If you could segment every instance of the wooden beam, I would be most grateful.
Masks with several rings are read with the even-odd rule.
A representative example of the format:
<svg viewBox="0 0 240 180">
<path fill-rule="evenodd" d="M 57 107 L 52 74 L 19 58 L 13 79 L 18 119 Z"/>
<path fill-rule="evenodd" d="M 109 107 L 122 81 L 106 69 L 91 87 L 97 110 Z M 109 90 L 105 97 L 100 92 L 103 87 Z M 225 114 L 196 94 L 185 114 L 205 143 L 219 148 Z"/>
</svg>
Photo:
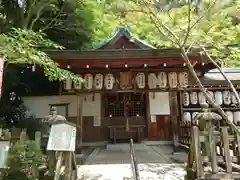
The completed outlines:
<svg viewBox="0 0 240 180">
<path fill-rule="evenodd" d="M 82 147 L 82 141 L 83 131 L 82 124 L 83 126 L 82 119 L 82 115 L 83 101 L 83 97 L 81 97 L 81 96 L 78 92 L 77 95 L 77 123 L 76 121 L 77 126 L 77 130 L 80 130 L 80 137 L 79 142 L 77 138 L 77 147 Z"/>
</svg>

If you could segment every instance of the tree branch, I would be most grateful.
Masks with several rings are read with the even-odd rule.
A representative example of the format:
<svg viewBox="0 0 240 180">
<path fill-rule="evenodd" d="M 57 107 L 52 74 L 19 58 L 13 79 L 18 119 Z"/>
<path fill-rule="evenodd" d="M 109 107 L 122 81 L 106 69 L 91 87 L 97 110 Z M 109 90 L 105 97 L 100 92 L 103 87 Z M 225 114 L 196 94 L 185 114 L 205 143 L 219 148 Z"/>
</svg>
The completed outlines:
<svg viewBox="0 0 240 180">
<path fill-rule="evenodd" d="M 223 77 L 227 82 L 230 86 L 230 87 L 232 90 L 238 102 L 238 105 L 240 105 L 240 99 L 238 94 L 234 86 L 231 81 L 227 78 L 226 74 L 224 73 L 220 67 L 211 57 L 208 53 L 206 49 L 203 47 L 200 48 L 204 51 L 204 52 L 208 59 L 212 62 L 214 66 L 217 66 L 215 67 L 219 70 Z"/>
<path fill-rule="evenodd" d="M 190 18 L 191 14 L 191 9 L 190 2 L 188 3 L 189 7 L 189 11 L 187 12 L 189 12 L 188 19 L 188 26 L 185 38 L 184 39 L 183 44 L 180 46 L 183 47 L 187 44 L 186 43 L 188 38 L 190 34 L 192 29 L 208 14 L 206 13 L 210 13 L 208 12 L 212 9 L 216 2 L 216 0 L 215 0 L 203 14 L 204 15 L 200 16 L 191 26 L 191 16 Z"/>
<path fill-rule="evenodd" d="M 55 25 L 51 25 L 55 22 L 56 23 L 57 18 L 60 17 L 61 14 L 66 6 L 66 2 L 61 8 L 57 15 L 52 19 L 48 25 L 46 25 L 46 27 L 41 30 L 44 31 L 54 26 Z"/>
<path fill-rule="evenodd" d="M 153 21 L 155 25 L 158 30 L 159 31 L 172 42 L 180 47 L 181 44 L 179 39 L 176 34 L 172 31 L 171 30 L 170 28 L 163 23 L 158 21 L 160 23 L 160 27 L 159 27 L 158 23 L 154 20 L 154 17 L 157 21 L 158 18 L 155 12 L 149 7 L 151 5 L 149 5 L 143 0 L 145 7 L 147 7 L 150 12 L 152 16 L 150 16 L 151 20 Z M 168 34 L 169 34 L 174 38 L 175 38 L 176 41 L 175 41 L 172 39 L 167 35 L 159 28 L 161 27 L 163 27 L 163 30 L 164 28 L 166 32 L 167 30 Z"/>
<path fill-rule="evenodd" d="M 43 4 L 42 7 L 41 5 L 37 11 L 35 18 L 33 19 L 29 28 L 31 31 L 33 27 L 36 22 L 40 17 L 41 13 L 45 6 Z"/>
<path fill-rule="evenodd" d="M 26 18 L 25 16 L 24 20 L 22 24 L 22 28 L 25 29 L 26 29 L 32 16 L 33 8 L 36 3 L 37 0 L 32 0 L 34 1 L 30 0 L 28 1 L 29 3 L 27 11 L 26 9 L 27 14 L 26 12 Z"/>
<path fill-rule="evenodd" d="M 190 33 L 191 29 L 191 1 L 188 1 L 188 25 L 186 35 L 183 42 L 182 47 L 184 47 L 186 43 Z"/>
<path fill-rule="evenodd" d="M 232 129 L 239 134 L 240 134 L 240 131 L 236 125 L 232 122 L 228 120 L 228 118 L 223 110 L 219 105 L 215 104 L 209 95 L 199 79 L 194 69 L 184 48 L 181 48 L 182 53 L 181 54 L 187 65 L 189 69 L 189 70 L 193 76 L 196 81 L 197 84 L 200 89 L 203 93 L 207 100 L 210 104 L 212 107 L 216 108 L 216 109 L 218 112 L 226 122 Z"/>
</svg>

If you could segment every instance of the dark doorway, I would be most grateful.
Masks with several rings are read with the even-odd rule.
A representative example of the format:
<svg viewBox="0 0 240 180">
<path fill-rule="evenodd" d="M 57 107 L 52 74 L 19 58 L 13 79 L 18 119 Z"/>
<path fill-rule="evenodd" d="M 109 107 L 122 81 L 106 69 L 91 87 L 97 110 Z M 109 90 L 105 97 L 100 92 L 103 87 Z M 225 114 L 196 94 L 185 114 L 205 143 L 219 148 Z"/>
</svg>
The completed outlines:
<svg viewBox="0 0 240 180">
<path fill-rule="evenodd" d="M 120 126 L 125 127 L 127 123 L 130 126 L 146 126 L 143 130 L 142 135 L 143 137 L 147 137 L 147 133 L 146 102 L 146 97 L 145 93 L 136 93 L 130 92 L 124 93 L 126 92 L 122 93 L 111 93 L 105 94 L 101 97 L 103 97 L 103 115 L 104 123 L 106 128 L 110 126 Z M 126 124 L 126 119 L 128 119 L 128 121 Z M 127 103 L 127 110 L 126 107 L 126 101 Z M 106 137 L 109 137 L 107 133 Z"/>
</svg>

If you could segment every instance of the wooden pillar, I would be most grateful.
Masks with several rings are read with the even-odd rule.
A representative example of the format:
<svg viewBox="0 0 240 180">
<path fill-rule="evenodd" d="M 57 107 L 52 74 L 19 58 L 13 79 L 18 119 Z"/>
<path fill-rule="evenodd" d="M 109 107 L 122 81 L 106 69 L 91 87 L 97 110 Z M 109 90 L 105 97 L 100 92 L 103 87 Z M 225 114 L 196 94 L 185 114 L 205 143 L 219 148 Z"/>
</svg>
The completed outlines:
<svg viewBox="0 0 240 180">
<path fill-rule="evenodd" d="M 78 149 L 80 147 L 82 147 L 83 130 L 82 125 L 83 127 L 83 124 L 82 119 L 83 121 L 82 115 L 83 101 L 83 97 L 80 96 L 80 94 L 77 94 L 77 123 L 76 121 L 77 127 L 77 133 L 81 135 L 80 136 L 78 140 L 77 138 L 77 145 Z M 79 131 L 80 129 L 80 133 Z"/>
</svg>

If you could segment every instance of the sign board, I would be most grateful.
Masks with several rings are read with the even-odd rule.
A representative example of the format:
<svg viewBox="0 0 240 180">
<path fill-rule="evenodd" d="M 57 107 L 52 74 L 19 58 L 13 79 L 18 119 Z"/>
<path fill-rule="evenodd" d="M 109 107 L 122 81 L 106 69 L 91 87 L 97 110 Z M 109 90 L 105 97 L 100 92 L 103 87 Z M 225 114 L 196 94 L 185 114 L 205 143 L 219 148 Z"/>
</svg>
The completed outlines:
<svg viewBox="0 0 240 180">
<path fill-rule="evenodd" d="M 151 115 L 151 122 L 154 123 L 156 122 L 156 115 Z"/>
<path fill-rule="evenodd" d="M 47 146 L 47 150 L 60 151 L 70 151 L 74 152 L 75 151 L 76 133 L 76 127 L 63 122 L 60 124 L 54 124 L 51 126 L 49 138 Z"/>
<path fill-rule="evenodd" d="M 5 163 L 8 153 L 9 148 L 10 146 L 10 142 L 8 141 L 0 141 L 0 168 L 4 168 Z"/>
<path fill-rule="evenodd" d="M 100 116 L 94 116 L 93 126 L 96 127 L 102 126 L 101 125 L 101 120 Z"/>
<path fill-rule="evenodd" d="M 153 92 L 151 92 L 149 93 L 150 113 L 152 115 L 169 115 L 170 113 L 169 94 L 169 92 L 154 92 L 154 95 Z"/>
</svg>

